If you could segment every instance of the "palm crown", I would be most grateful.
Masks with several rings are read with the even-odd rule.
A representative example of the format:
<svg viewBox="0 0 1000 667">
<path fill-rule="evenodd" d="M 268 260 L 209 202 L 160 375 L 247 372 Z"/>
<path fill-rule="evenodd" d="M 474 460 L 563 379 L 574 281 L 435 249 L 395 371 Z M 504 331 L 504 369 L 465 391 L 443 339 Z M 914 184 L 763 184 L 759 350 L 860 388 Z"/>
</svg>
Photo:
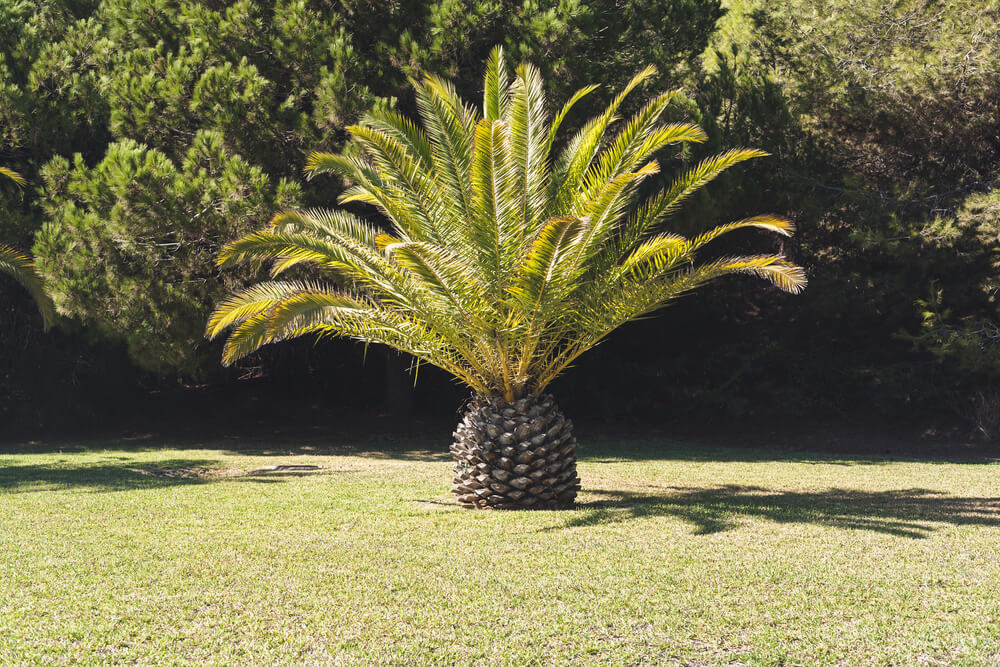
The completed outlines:
<svg viewBox="0 0 1000 667">
<path fill-rule="evenodd" d="M 391 346 L 448 371 L 482 395 L 501 395 L 508 401 L 539 393 L 580 355 L 623 324 L 652 312 L 676 297 L 722 275 L 746 272 L 763 278 L 794 294 L 806 285 L 803 271 L 779 254 L 730 257 L 694 264 L 698 249 L 727 232 L 753 226 L 789 236 L 795 228 L 787 219 L 761 215 L 714 228 L 690 239 L 662 230 L 662 222 L 692 193 L 732 165 L 767 153 L 748 149 L 731 150 L 696 164 L 653 195 L 640 200 L 639 184 L 660 169 L 653 155 L 668 145 L 706 140 L 703 131 L 693 124 L 660 122 L 675 92 L 657 95 L 610 135 L 625 97 L 655 72 L 649 67 L 636 75 L 605 109 L 563 143 L 557 141 L 559 127 L 575 103 L 596 87 L 580 89 L 553 117 L 549 117 L 541 78 L 534 66 L 520 65 L 510 77 L 500 48 L 491 54 L 485 71 L 482 116 L 460 99 L 451 83 L 430 75 L 414 85 L 422 127 L 391 110 L 375 110 L 349 129 L 350 148 L 342 154 L 314 153 L 308 157 L 308 175 L 334 171 L 350 184 L 339 200 L 374 205 L 390 224 L 386 232 L 344 210 L 304 210 L 279 213 L 267 229 L 231 242 L 220 255 L 219 265 L 271 261 L 272 279 L 301 263 L 313 266 L 316 280 L 271 280 L 259 283 L 222 301 L 211 317 L 207 332 L 212 338 L 231 328 L 223 356 L 226 364 L 270 342 L 312 333 L 344 336 Z"/>
</svg>

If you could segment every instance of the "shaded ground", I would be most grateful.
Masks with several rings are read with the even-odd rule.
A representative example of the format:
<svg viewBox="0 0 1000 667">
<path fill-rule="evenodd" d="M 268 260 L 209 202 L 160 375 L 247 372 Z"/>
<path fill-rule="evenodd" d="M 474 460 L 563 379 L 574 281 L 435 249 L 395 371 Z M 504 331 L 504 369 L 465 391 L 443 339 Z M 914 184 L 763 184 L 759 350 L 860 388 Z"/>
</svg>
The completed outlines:
<svg viewBox="0 0 1000 667">
<path fill-rule="evenodd" d="M 444 459 L 459 412 L 428 417 L 383 414 L 347 415 L 309 409 L 281 420 L 271 417 L 246 419 L 255 413 L 250 409 L 244 415 L 205 419 L 179 419 L 130 425 L 126 422 L 74 435 L 0 436 L 0 453 L 34 453 L 82 451 L 93 446 L 139 452 L 164 447 L 176 449 L 211 449 L 268 455 L 285 454 L 358 454 L 403 458 Z M 614 424 L 577 418 L 575 431 L 582 446 L 605 452 L 609 442 L 616 441 L 612 451 L 630 458 L 658 458 L 664 454 L 696 461 L 704 448 L 735 450 L 727 454 L 728 460 L 761 460 L 761 456 L 791 461 L 843 457 L 848 459 L 1000 462 L 1000 443 L 990 443 L 963 436 L 959 429 L 940 431 L 911 424 L 895 424 L 874 420 L 863 422 L 801 420 L 780 422 L 680 422 L 658 426 L 626 421 Z M 635 443 L 657 442 L 655 448 Z"/>
</svg>

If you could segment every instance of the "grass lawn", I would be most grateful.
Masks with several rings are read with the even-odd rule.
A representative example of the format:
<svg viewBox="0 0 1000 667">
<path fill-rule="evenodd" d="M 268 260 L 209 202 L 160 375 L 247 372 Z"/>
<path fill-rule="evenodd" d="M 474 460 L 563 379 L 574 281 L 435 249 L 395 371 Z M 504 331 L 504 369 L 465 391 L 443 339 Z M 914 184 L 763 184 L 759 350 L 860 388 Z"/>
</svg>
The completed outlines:
<svg viewBox="0 0 1000 667">
<path fill-rule="evenodd" d="M 578 511 L 505 513 L 459 511 L 451 502 L 447 434 L 435 439 L 411 438 L 405 448 L 388 440 L 276 436 L 265 444 L 237 440 L 97 442 L 19 447 L 0 457 L 0 664 L 77 663 L 511 664 L 669 665 L 674 664 L 1000 664 L 1000 463 L 948 463 L 698 447 L 664 440 L 584 439 L 580 470 L 584 486 Z M 319 467 L 314 470 L 260 470 L 277 465 Z"/>
</svg>

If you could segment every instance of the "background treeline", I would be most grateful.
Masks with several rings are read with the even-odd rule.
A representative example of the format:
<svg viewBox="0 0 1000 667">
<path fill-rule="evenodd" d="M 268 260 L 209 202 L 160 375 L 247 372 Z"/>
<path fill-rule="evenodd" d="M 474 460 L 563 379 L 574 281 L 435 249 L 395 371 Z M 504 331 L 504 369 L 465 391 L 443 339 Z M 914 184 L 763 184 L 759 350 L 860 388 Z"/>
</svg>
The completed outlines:
<svg viewBox="0 0 1000 667">
<path fill-rule="evenodd" d="M 685 162 L 736 144 L 765 148 L 774 156 L 731 171 L 686 208 L 680 233 L 764 211 L 790 216 L 801 230 L 784 250 L 810 271 L 810 288 L 791 298 L 752 282 L 728 282 L 623 331 L 581 361 L 581 368 L 558 387 L 568 411 L 655 421 L 669 417 L 838 414 L 953 419 L 991 437 L 1000 426 L 1000 332 L 996 307 L 1000 238 L 1000 0 L 785 0 L 426 0 L 397 3 L 369 0 L 62 0 L 0 3 L 0 162 L 28 178 L 27 190 L 0 184 L 0 240 L 34 252 L 61 317 L 57 330 L 43 335 L 36 313 L 14 284 L 0 283 L 0 418 L 9 425 L 72 425 L 116 415 L 138 396 L 208 385 L 216 402 L 240 396 L 250 384 L 273 396 L 355 408 L 453 405 L 458 389 L 429 369 L 421 369 L 416 394 L 411 397 L 403 359 L 345 341 L 278 345 L 230 370 L 220 369 L 218 346 L 203 340 L 203 324 L 214 301 L 251 275 L 217 271 L 212 260 L 221 244 L 262 224 L 279 208 L 333 204 L 341 184 L 301 177 L 307 151 L 341 147 L 345 127 L 374 105 L 413 110 L 407 78 L 432 71 L 453 79 L 475 101 L 481 65 L 494 43 L 541 67 L 557 101 L 589 82 L 603 85 L 575 115 L 585 119 L 644 63 L 658 65 L 657 88 L 683 88 L 685 95 L 672 114 L 701 122 L 711 139 L 695 153 L 664 156 L 664 179 Z"/>
</svg>

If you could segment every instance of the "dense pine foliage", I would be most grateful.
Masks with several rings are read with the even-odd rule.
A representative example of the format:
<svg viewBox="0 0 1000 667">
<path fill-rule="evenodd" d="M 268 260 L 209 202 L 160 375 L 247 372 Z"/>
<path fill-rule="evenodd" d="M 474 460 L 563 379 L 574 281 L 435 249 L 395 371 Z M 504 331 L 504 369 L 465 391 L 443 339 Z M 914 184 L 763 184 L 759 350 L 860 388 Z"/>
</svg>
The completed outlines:
<svg viewBox="0 0 1000 667">
<path fill-rule="evenodd" d="M 709 140 L 679 155 L 680 167 L 732 145 L 754 145 L 773 153 L 760 169 L 735 169 L 685 205 L 672 230 L 689 236 L 724 221 L 764 210 L 796 221 L 800 234 L 773 246 L 808 268 L 811 288 L 786 311 L 780 298 L 733 282 L 714 287 L 707 299 L 684 302 L 664 320 L 637 325 L 589 356 L 573 384 L 560 389 L 567 402 L 653 418 L 691 410 L 722 409 L 735 416 L 756 412 L 807 413 L 869 408 L 898 416 L 918 410 L 961 415 L 986 432 L 990 405 L 998 403 L 996 275 L 1000 232 L 997 175 L 1000 164 L 1000 52 L 995 47 L 1000 3 L 859 0 L 698 2 L 694 0 L 565 1 L 437 0 L 409 3 L 244 0 L 207 3 L 190 0 L 20 0 L 0 6 L 0 163 L 24 175 L 27 187 L 0 187 L 0 241 L 34 254 L 60 315 L 59 331 L 44 337 L 27 296 L 12 280 L 0 285 L 5 315 L 0 371 L 5 387 L 30 387 L 33 377 L 72 375 L 83 394 L 95 369 L 116 367 L 121 345 L 135 366 L 166 376 L 218 380 L 216 347 L 201 338 L 201 326 L 213 302 L 254 275 L 218 271 L 211 261 L 223 244 L 263 224 L 279 209 L 330 205 L 340 191 L 334 181 L 308 182 L 301 176 L 309 151 L 342 149 L 347 127 L 372 110 L 416 111 L 407 78 L 432 73 L 453 80 L 467 99 L 481 95 L 480 66 L 494 44 L 503 44 L 512 59 L 538 63 L 553 101 L 594 80 L 606 84 L 579 103 L 580 119 L 599 111 L 639 66 L 656 65 L 659 89 L 682 88 L 669 120 L 700 124 Z M 735 236 L 719 252 L 745 253 L 749 239 Z M 648 186 L 661 186 L 675 170 L 665 168 Z M 277 367 L 265 358 L 253 363 L 268 374 Z"/>
</svg>

